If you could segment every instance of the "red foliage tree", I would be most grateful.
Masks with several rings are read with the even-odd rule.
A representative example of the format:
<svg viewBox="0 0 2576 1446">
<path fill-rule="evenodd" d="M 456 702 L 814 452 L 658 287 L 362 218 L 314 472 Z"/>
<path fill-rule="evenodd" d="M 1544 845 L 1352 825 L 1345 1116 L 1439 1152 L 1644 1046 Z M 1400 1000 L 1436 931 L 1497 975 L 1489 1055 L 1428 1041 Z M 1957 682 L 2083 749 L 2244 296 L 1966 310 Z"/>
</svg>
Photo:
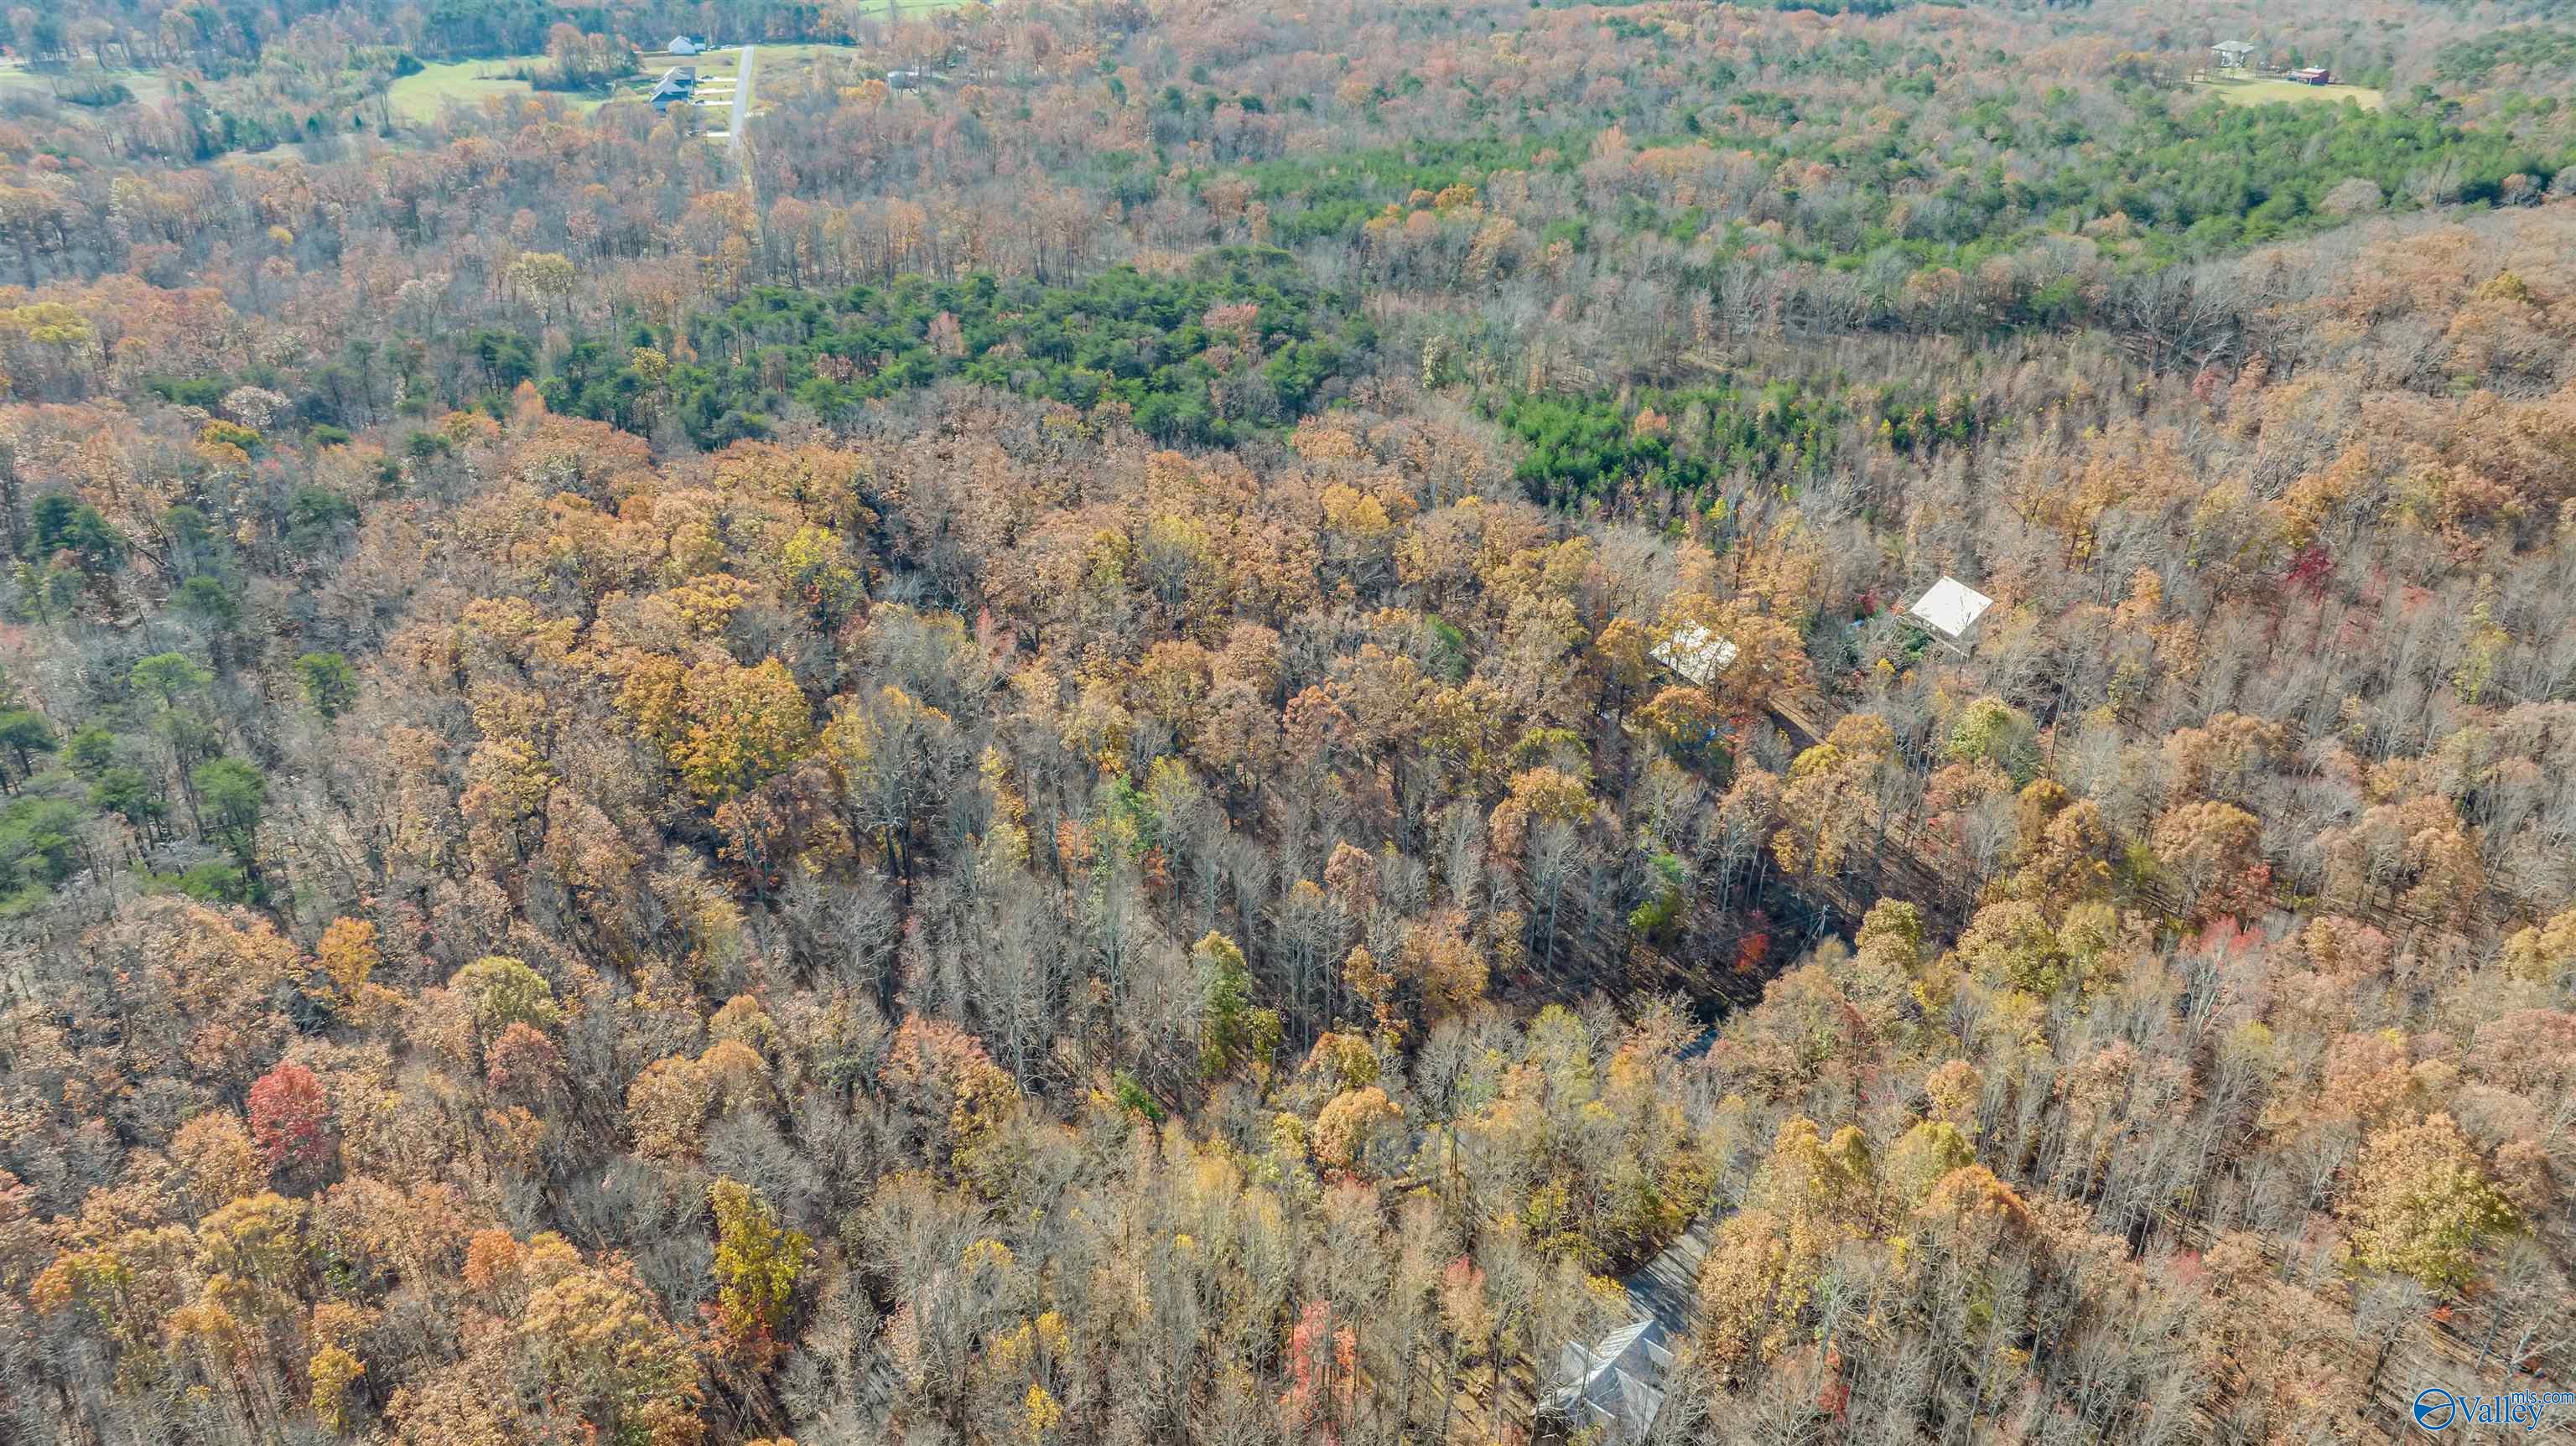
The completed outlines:
<svg viewBox="0 0 2576 1446">
<path fill-rule="evenodd" d="M 335 1149 L 330 1101 L 315 1073 L 292 1061 L 280 1063 L 252 1085 L 248 1098 L 250 1130 L 271 1171 L 305 1175 L 322 1169 Z"/>
<path fill-rule="evenodd" d="M 560 1052 L 546 1036 L 524 1021 L 513 1021 L 487 1051 L 487 1083 L 494 1091 L 525 1100 L 543 1099 L 559 1084 L 563 1070 Z"/>
</svg>

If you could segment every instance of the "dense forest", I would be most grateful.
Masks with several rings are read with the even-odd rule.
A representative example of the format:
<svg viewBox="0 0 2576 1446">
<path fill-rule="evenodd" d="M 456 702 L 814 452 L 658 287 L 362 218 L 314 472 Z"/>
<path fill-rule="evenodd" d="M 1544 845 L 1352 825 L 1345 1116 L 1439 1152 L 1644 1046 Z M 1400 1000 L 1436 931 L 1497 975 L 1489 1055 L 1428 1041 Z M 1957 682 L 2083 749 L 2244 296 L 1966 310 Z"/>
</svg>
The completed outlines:
<svg viewBox="0 0 2576 1446">
<path fill-rule="evenodd" d="M 2576 18 L 2531 0 L 1918 0 L 1914 3 L 629 0 L 64 0 L 0 15 L 0 1437 L 86 1446 L 922 1443 L 2317 1443 L 2417 1435 L 2426 1396 L 2576 1391 Z M 701 96 L 657 112 L 643 97 L 682 35 L 714 40 Z M 1588 1396 L 1584 1350 L 1644 1321 L 1625 1396 Z M 2443 1432 L 2500 1440 L 2576 1432 L 2567 1405 Z M 1962 629 L 1908 612 L 1945 578 L 1992 604 Z"/>
</svg>

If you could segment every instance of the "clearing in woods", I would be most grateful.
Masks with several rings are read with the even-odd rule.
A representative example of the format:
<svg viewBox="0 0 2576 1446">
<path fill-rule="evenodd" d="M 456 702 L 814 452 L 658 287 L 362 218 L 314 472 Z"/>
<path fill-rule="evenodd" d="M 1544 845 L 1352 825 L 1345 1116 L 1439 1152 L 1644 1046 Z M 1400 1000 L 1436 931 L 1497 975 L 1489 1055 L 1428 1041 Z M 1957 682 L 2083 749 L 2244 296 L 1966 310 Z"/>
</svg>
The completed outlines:
<svg viewBox="0 0 2576 1446">
<path fill-rule="evenodd" d="M 20 61 L 0 65 L 0 95 L 28 92 L 47 93 L 69 99 L 109 85 L 121 85 L 134 103 L 149 103 L 167 99 L 171 93 L 169 85 L 159 70 L 84 66 L 61 69 L 34 69 Z"/>
<path fill-rule="evenodd" d="M 435 119 L 447 99 L 473 107 L 492 95 L 517 96 L 541 94 L 518 74 L 547 64 L 544 56 L 526 55 L 438 63 L 392 82 L 387 97 L 397 120 L 415 125 Z M 697 56 L 677 56 L 655 50 L 637 54 L 638 73 L 620 80 L 609 95 L 584 92 L 555 92 L 574 112 L 586 114 L 613 99 L 642 99 L 664 72 L 676 64 L 697 69 L 701 104 L 729 107 L 742 53 L 740 43 L 727 43 Z M 848 84 L 876 71 L 884 58 L 854 44 L 834 42 L 762 42 L 757 42 L 761 81 L 775 85 L 820 70 L 828 78 Z M 907 21 L 963 4 L 965 0 L 911 0 L 898 9 Z M 855 18 L 882 18 L 887 7 L 880 6 Z M 157 87 L 158 76 L 135 73 Z M 136 77 L 119 74 L 132 86 Z"/>
<path fill-rule="evenodd" d="M 434 120 L 450 98 L 471 108 L 491 96 L 533 96 L 541 93 L 516 73 L 546 65 L 545 56 L 529 55 L 429 64 L 417 73 L 395 79 L 386 96 L 397 121 L 416 124 Z M 559 98 L 576 111 L 587 112 L 604 103 L 604 96 L 579 92 L 545 92 Z"/>
<path fill-rule="evenodd" d="M 2383 108 L 2384 94 L 2376 89 L 2340 84 L 2314 86 L 2288 80 L 2222 75 L 2193 81 L 2194 88 L 2210 91 L 2231 105 L 2254 106 L 2273 103 L 2335 103 L 2349 99 L 2369 111 Z"/>
<path fill-rule="evenodd" d="M 887 67 L 903 68 L 882 49 L 837 42 L 777 42 L 757 41 L 757 89 L 766 91 L 777 85 L 817 77 L 845 85 L 882 73 Z M 652 54 L 642 57 L 643 69 L 657 76 L 671 64 L 698 64 L 702 89 L 712 81 L 725 81 L 734 76 L 742 47 L 735 46 L 694 58 Z M 906 6 L 906 14 L 919 13 L 936 7 Z"/>
</svg>

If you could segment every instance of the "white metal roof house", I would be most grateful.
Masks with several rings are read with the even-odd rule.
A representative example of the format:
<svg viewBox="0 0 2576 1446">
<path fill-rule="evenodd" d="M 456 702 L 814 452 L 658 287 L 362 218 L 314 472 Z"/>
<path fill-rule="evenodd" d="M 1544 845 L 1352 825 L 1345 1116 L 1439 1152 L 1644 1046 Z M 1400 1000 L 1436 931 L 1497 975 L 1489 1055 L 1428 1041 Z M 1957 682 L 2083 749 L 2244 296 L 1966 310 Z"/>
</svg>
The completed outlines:
<svg viewBox="0 0 2576 1446">
<path fill-rule="evenodd" d="M 1961 640 L 1969 629 L 1993 604 L 1993 600 L 1949 576 L 1944 576 L 1909 609 L 1906 615 L 1953 642 Z"/>
<path fill-rule="evenodd" d="M 670 53 L 676 55 L 696 55 L 702 53 L 705 48 L 702 42 L 692 36 L 682 35 L 672 39 L 667 48 Z"/>
<path fill-rule="evenodd" d="M 1685 626 L 1650 650 L 1650 656 L 1694 685 L 1706 687 L 1735 660 L 1739 650 L 1733 642 L 1704 627 L 1694 624 Z"/>
</svg>

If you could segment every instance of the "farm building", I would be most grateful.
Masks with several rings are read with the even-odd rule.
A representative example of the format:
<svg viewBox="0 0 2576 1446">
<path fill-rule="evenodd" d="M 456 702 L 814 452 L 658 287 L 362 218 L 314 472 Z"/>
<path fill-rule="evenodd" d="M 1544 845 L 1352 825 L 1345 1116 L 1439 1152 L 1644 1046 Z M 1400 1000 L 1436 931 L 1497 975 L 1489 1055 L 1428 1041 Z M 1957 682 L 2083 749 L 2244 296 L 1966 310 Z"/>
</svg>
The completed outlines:
<svg viewBox="0 0 2576 1446">
<path fill-rule="evenodd" d="M 2308 67 L 2289 72 L 2286 78 L 2292 81 L 2313 86 L 2323 86 L 2331 83 L 2331 73 L 2326 67 Z"/>
<path fill-rule="evenodd" d="M 706 48 L 703 41 L 696 37 L 683 35 L 671 40 L 667 48 L 670 54 L 685 56 L 693 56 L 702 53 Z"/>
</svg>

